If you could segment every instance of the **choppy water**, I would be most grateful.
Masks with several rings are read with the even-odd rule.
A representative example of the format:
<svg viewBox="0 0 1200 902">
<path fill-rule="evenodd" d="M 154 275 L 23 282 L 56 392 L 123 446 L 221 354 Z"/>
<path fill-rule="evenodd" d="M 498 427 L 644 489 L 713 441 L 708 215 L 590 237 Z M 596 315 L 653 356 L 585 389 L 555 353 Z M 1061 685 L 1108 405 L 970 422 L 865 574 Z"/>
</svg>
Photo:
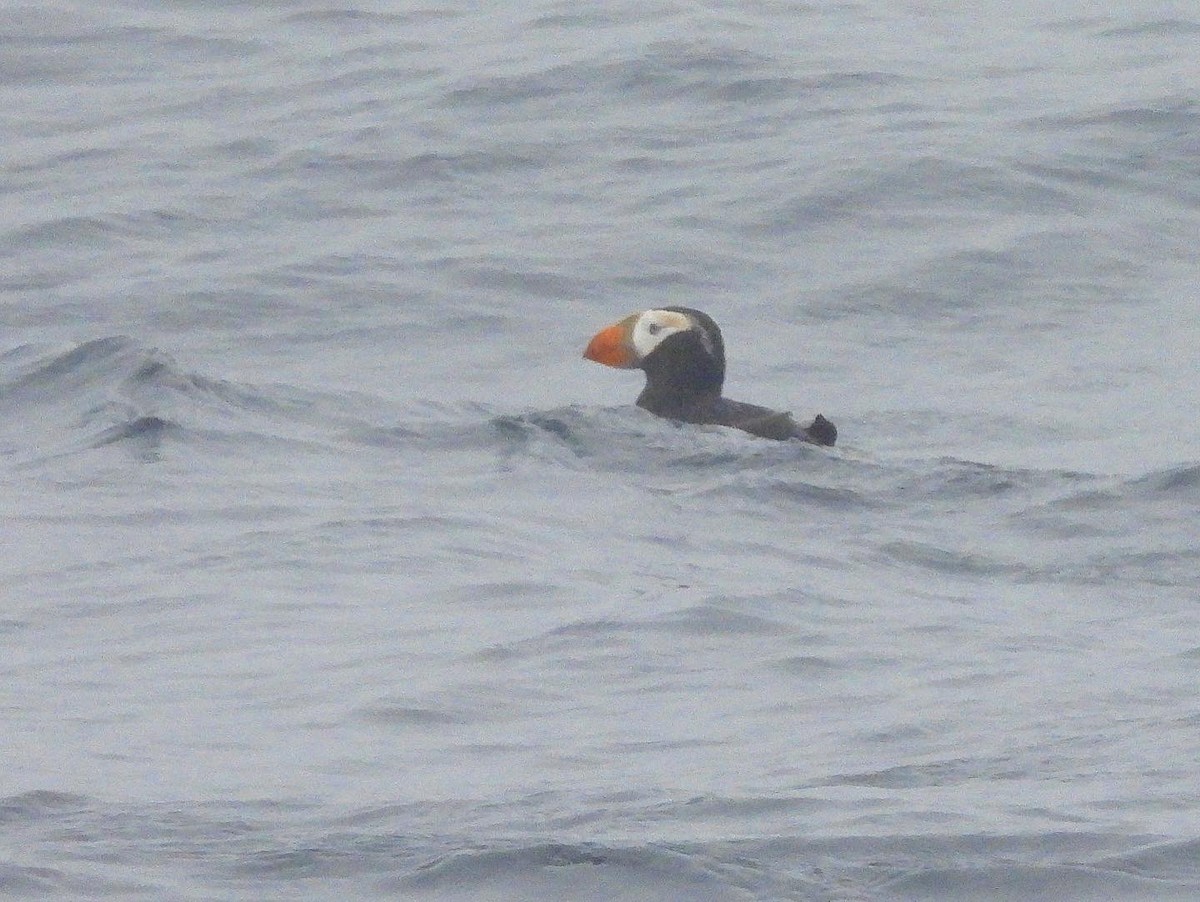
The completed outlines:
<svg viewBox="0 0 1200 902">
<path fill-rule="evenodd" d="M 430 6 L 140 2 L 94 6 L 57 2 L 0 8 L 0 503 L 5 525 L 0 564 L 0 895 L 76 898 L 221 899 L 1193 899 L 1200 891 L 1200 704 L 1197 700 L 1200 465 L 1196 235 L 1200 234 L 1199 17 L 1187 4 L 1001 4 L 599 3 Z M 659 421 L 631 407 L 639 379 L 579 359 L 594 329 L 637 309 L 679 303 L 706 309 L 725 327 L 732 397 L 833 418 L 843 438 L 832 451 Z"/>
</svg>

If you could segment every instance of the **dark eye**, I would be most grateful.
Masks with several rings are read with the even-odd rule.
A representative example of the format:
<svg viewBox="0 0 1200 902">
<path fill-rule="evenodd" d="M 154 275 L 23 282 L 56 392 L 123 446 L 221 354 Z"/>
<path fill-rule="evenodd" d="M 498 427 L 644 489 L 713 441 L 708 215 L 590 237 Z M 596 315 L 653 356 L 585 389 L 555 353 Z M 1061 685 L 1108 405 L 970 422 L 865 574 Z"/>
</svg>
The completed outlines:
<svg viewBox="0 0 1200 902">
<path fill-rule="evenodd" d="M 650 335 L 657 335 L 661 330 L 661 325 L 653 322 L 648 325 L 647 330 Z"/>
</svg>

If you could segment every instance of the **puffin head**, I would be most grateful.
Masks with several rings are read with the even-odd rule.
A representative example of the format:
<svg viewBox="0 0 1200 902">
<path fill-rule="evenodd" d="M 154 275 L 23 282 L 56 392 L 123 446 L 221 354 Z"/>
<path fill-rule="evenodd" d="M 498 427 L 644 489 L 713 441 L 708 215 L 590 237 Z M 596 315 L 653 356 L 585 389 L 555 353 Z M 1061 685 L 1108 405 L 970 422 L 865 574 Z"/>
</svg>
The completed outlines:
<svg viewBox="0 0 1200 902">
<path fill-rule="evenodd" d="M 720 393 L 725 373 L 724 347 L 720 330 L 713 319 L 701 311 L 683 307 L 662 307 L 633 314 L 601 330 L 589 342 L 583 356 L 587 359 L 617 368 L 640 368 L 647 373 L 648 384 L 688 394 L 711 392 Z"/>
</svg>

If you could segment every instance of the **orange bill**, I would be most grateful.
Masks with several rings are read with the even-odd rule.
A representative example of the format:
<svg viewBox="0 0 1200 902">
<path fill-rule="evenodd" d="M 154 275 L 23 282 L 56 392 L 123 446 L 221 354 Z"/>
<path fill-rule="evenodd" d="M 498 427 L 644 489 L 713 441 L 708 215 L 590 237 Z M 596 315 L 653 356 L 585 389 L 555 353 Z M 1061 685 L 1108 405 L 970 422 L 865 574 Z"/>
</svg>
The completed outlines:
<svg viewBox="0 0 1200 902">
<path fill-rule="evenodd" d="M 638 363 L 630 342 L 633 316 L 599 331 L 592 339 L 584 352 L 584 358 L 610 366 L 621 368 L 634 368 Z"/>
</svg>

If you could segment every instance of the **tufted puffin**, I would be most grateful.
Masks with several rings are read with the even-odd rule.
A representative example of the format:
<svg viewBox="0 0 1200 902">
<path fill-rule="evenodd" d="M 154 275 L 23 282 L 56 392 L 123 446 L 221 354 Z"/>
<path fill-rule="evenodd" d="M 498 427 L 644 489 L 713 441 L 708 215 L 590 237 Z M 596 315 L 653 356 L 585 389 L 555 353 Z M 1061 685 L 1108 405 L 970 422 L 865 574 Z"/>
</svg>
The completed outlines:
<svg viewBox="0 0 1200 902">
<path fill-rule="evenodd" d="M 646 385 L 636 402 L 639 407 L 660 416 L 687 423 L 721 425 L 737 428 L 761 437 L 778 440 L 796 438 L 818 445 L 833 446 L 837 436 L 836 426 L 820 414 L 805 428 L 797 424 L 789 413 L 724 398 L 721 394 L 725 373 L 724 347 L 720 330 L 713 319 L 701 311 L 683 307 L 664 307 L 633 314 L 594 335 L 583 354 L 584 358 L 617 368 L 640 368 L 646 372 Z"/>
</svg>

